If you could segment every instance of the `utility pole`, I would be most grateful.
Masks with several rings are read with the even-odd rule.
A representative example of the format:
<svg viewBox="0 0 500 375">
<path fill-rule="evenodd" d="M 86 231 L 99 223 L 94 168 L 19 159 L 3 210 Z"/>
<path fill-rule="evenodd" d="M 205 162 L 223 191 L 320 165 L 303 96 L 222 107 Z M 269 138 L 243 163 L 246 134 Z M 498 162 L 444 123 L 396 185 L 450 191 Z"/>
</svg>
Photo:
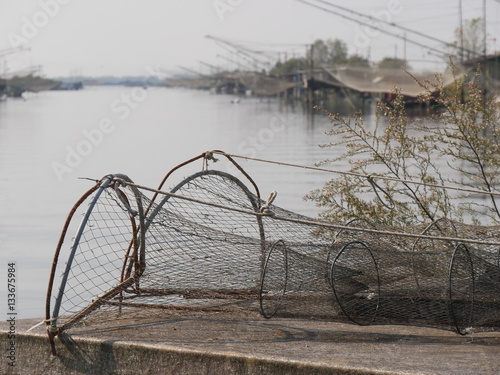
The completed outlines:
<svg viewBox="0 0 500 375">
<path fill-rule="evenodd" d="M 461 62 L 462 67 L 464 64 L 464 46 L 463 29 L 463 25 L 462 6 L 462 0 L 459 0 L 459 14 L 460 34 L 460 46 Z"/>
<path fill-rule="evenodd" d="M 407 50 L 406 46 L 407 48 L 406 39 L 406 31 L 404 34 L 404 56 L 403 54 L 405 68 L 407 68 Z"/>
<path fill-rule="evenodd" d="M 487 32 L 486 13 L 486 0 L 483 0 L 483 54 L 486 59 L 487 51 Z"/>
<path fill-rule="evenodd" d="M 314 44 L 311 44 L 310 49 L 310 61 L 309 68 L 310 68 L 308 84 L 307 89 L 307 104 L 306 106 L 308 112 L 309 110 L 312 114 L 313 94 L 313 90 L 312 86 L 314 71 L 314 57 L 313 59 L 314 51 Z"/>
<path fill-rule="evenodd" d="M 489 65 L 487 62 L 487 35 L 486 12 L 486 0 L 483 0 L 483 61 L 482 73 L 483 75 L 483 105 L 486 105 L 487 82 L 489 79 Z"/>
<path fill-rule="evenodd" d="M 305 4 L 319 9 L 325 12 L 333 14 L 342 18 L 356 23 L 362 25 L 366 25 L 373 29 L 394 37 L 399 39 L 403 39 L 403 36 L 394 32 L 389 31 L 389 28 L 395 27 L 402 30 L 439 43 L 446 46 L 456 47 L 450 43 L 440 39 L 397 24 L 381 18 L 367 15 L 332 3 L 324 0 L 296 0 Z M 430 51 L 439 56 L 447 56 L 448 54 L 441 48 L 435 48 L 430 46 L 429 43 L 419 42 L 413 39 L 406 37 L 407 42 L 418 46 Z M 463 52 L 467 52 L 471 56 L 479 57 L 481 53 L 462 47 Z M 330 9 L 335 8 L 354 15 L 355 16 L 349 16 L 340 12 Z M 461 13 L 461 0 L 459 4 L 460 10 L 460 19 L 462 18 Z M 389 26 L 390 27 L 383 27 L 382 24 Z"/>
<path fill-rule="evenodd" d="M 459 13 L 460 21 L 459 19 L 460 25 L 460 43 L 461 67 L 463 70 L 464 62 L 464 47 L 463 42 L 464 44 L 463 31 L 463 27 L 462 6 L 462 0 L 459 0 Z M 465 103 L 465 99 L 464 86 L 463 88 L 464 83 L 462 83 L 460 92 L 461 96 L 461 103 Z"/>
</svg>

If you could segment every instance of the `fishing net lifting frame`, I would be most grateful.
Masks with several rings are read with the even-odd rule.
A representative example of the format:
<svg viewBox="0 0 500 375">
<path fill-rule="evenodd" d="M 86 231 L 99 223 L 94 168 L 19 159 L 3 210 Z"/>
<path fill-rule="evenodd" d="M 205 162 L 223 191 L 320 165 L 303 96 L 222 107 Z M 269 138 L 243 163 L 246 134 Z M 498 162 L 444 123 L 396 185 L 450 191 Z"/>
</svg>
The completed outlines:
<svg viewBox="0 0 500 375">
<path fill-rule="evenodd" d="M 401 324 L 451 329 L 462 335 L 474 330 L 500 330 L 500 243 L 496 241 L 500 228 L 492 227 L 478 228 L 442 219 L 426 225 L 409 228 L 382 227 L 363 220 L 354 220 L 346 224 L 326 223 L 287 211 L 272 204 L 276 194 L 272 192 L 267 202 L 261 199 L 258 186 L 234 159 L 241 156 L 210 150 L 173 168 L 155 189 L 134 184 L 125 174 L 106 175 L 80 198 L 68 215 L 55 252 L 46 299 L 46 323 L 52 351 L 55 355 L 55 337 L 75 325 L 94 316 L 98 319 L 111 319 L 127 311 L 140 311 L 139 315 L 155 310 L 241 311 L 245 309 L 259 311 L 266 319 L 275 316 L 306 317 L 361 324 Z M 169 192 L 161 190 L 173 172 L 199 159 L 203 160 L 203 170 L 185 179 Z M 223 155 L 243 174 L 254 192 L 236 177 L 227 173 L 208 169 L 208 161 L 216 161 L 214 155 Z M 65 265 L 58 264 L 68 232 L 74 234 Z M 62 270 L 59 289 L 55 293 L 56 274 Z M 378 186 L 371 176 L 367 176 L 379 199 Z M 75 226 L 75 213 L 82 211 L 80 224 Z"/>
</svg>

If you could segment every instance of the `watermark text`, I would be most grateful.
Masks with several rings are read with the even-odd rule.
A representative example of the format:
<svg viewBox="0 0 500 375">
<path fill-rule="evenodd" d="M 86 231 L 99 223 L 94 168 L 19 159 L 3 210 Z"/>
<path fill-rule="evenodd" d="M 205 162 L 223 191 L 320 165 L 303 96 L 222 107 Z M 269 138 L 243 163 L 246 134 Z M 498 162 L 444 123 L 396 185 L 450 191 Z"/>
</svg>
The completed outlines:
<svg viewBox="0 0 500 375">
<path fill-rule="evenodd" d="M 10 261 L 7 265 L 7 321 L 9 325 L 7 336 L 8 340 L 7 339 L 6 357 L 8 366 L 14 367 L 16 364 L 16 352 L 17 348 L 16 337 L 16 317 L 17 313 L 16 309 L 17 295 L 17 277 L 16 272 L 17 270 L 16 263 Z"/>
<path fill-rule="evenodd" d="M 58 15 L 62 5 L 68 4 L 71 0 L 38 0 L 39 9 L 29 17 L 25 16 L 21 17 L 21 26 L 19 32 L 8 32 L 7 37 L 12 47 L 15 48 L 27 45 L 29 41 L 36 37 L 42 29 L 46 27 L 52 19 Z"/>
</svg>

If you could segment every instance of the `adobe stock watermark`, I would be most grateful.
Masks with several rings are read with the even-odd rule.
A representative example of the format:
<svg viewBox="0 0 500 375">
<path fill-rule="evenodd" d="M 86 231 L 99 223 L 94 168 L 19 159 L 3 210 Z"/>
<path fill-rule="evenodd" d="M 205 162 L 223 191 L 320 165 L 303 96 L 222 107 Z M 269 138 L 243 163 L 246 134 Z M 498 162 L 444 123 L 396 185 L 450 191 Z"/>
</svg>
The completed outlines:
<svg viewBox="0 0 500 375">
<path fill-rule="evenodd" d="M 274 114 L 268 125 L 258 130 L 255 135 L 251 135 L 237 145 L 236 152 L 240 155 L 253 158 L 257 157 L 259 153 L 263 151 L 272 144 L 278 134 L 284 131 L 287 127 L 288 122 L 286 116 L 279 114 Z M 236 173 L 236 168 L 233 164 L 228 162 L 226 169 L 227 173 Z"/>
<path fill-rule="evenodd" d="M 354 31 L 354 43 L 355 47 L 362 49 L 370 46 L 372 39 L 377 37 L 380 35 L 380 31 L 374 28 L 384 28 L 386 22 L 393 22 L 394 15 L 398 15 L 404 10 L 400 0 L 389 0 L 386 9 L 378 10 L 373 10 L 369 13 L 372 18 L 366 26 L 353 25 Z"/>
<path fill-rule="evenodd" d="M 213 0 L 212 3 L 214 9 L 218 16 L 221 21 L 224 21 L 226 13 L 228 12 L 232 13 L 238 7 L 243 3 L 243 0 Z"/>
<path fill-rule="evenodd" d="M 62 182 L 65 174 L 71 173 L 83 162 L 84 158 L 90 155 L 96 146 L 97 148 L 104 140 L 106 135 L 111 134 L 116 128 L 116 120 L 123 121 L 129 117 L 132 112 L 147 98 L 147 89 L 140 87 L 135 87 L 130 90 L 128 94 L 123 94 L 118 98 L 114 99 L 110 104 L 110 112 L 117 116 L 114 120 L 109 116 L 102 117 L 99 121 L 96 127 L 89 130 L 85 129 L 81 131 L 83 138 L 73 147 L 69 145 L 65 147 L 66 153 L 64 162 L 56 161 L 51 162 L 51 166 L 59 182 Z M 163 71 L 158 63 L 155 68 L 148 66 L 144 67 L 148 76 L 163 79 L 168 76 Z"/>
<path fill-rule="evenodd" d="M 168 78 L 168 74 L 164 72 L 159 64 L 157 64 L 155 68 L 152 67 L 148 65 L 145 69 L 148 74 L 148 76 L 157 78 L 158 80 L 162 80 Z"/>
<path fill-rule="evenodd" d="M 7 34 L 7 37 L 12 48 L 16 48 L 25 45 L 39 34 L 40 30 L 44 28 L 49 24 L 50 20 L 57 16 L 61 10 L 61 6 L 67 5 L 72 0 L 38 0 L 39 9 L 29 17 L 23 16 L 21 19 L 21 25 L 19 33 L 13 32 L 12 31 Z"/>
<path fill-rule="evenodd" d="M 96 127 L 89 130 L 85 129 L 81 131 L 83 138 L 73 146 L 68 145 L 65 147 L 66 153 L 64 162 L 56 161 L 51 162 L 51 166 L 59 182 L 62 182 L 65 174 L 72 173 L 83 161 L 87 157 L 93 152 L 94 148 L 98 147 L 104 140 L 105 136 L 111 134 L 116 128 L 116 124 L 117 120 L 123 121 L 129 117 L 132 111 L 138 107 L 147 97 L 147 90 L 141 87 L 134 87 L 129 92 L 121 95 L 110 103 L 110 112 L 116 116 L 106 116 L 101 118 Z"/>
</svg>

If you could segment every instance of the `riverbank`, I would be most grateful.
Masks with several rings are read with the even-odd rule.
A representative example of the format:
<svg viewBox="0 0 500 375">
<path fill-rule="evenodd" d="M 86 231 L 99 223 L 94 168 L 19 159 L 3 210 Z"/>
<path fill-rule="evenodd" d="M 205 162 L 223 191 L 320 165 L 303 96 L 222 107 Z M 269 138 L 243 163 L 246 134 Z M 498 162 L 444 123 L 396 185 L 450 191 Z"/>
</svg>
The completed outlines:
<svg viewBox="0 0 500 375">
<path fill-rule="evenodd" d="M 67 334 L 56 339 L 58 357 L 52 357 L 44 327 L 39 327 L 28 333 L 24 332 L 39 321 L 35 319 L 18 321 L 16 326 L 15 347 L 15 367 L 8 366 L 8 359 L 3 355 L 0 370 L 2 374 L 220 374 L 309 374 L 313 375 L 334 374 L 495 374 L 500 367 L 500 332 L 491 332 L 462 336 L 444 330 L 401 326 L 374 326 L 364 327 L 347 324 L 297 319 L 265 319 L 255 314 L 180 312 L 140 319 L 122 319 L 104 323 L 95 323 L 69 330 Z M 8 324 L 1 323 L 2 342 L 7 343 Z"/>
</svg>

